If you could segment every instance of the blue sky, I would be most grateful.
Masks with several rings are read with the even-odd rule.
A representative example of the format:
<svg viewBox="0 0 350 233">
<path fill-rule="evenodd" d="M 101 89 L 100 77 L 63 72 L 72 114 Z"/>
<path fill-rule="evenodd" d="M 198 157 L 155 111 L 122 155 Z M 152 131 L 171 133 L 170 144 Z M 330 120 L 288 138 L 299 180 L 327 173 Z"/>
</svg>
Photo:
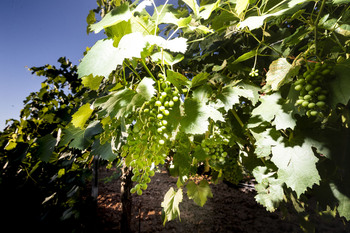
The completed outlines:
<svg viewBox="0 0 350 233">
<path fill-rule="evenodd" d="M 31 92 L 40 90 L 40 85 L 44 78 L 40 78 L 36 76 L 32 76 L 26 67 L 39 66 L 47 64 L 57 65 L 57 59 L 62 56 L 65 56 L 73 62 L 73 64 L 77 64 L 82 57 L 86 47 L 91 47 L 96 41 L 104 36 L 102 32 L 99 34 L 86 34 L 86 18 L 90 10 L 96 8 L 96 0 L 0 0 L 0 8 L 2 11 L 0 15 L 0 27 L 1 31 L 0 36 L 0 131 L 4 128 L 6 119 L 12 118 L 19 119 L 19 113 L 23 106 L 23 101 Z"/>
</svg>

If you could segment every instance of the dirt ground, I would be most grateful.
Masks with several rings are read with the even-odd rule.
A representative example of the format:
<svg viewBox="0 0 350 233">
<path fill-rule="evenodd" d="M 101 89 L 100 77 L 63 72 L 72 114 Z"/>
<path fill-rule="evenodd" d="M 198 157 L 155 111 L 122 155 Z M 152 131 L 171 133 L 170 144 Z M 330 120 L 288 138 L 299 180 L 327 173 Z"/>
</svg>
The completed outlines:
<svg viewBox="0 0 350 233">
<path fill-rule="evenodd" d="M 176 187 L 176 178 L 170 177 L 164 169 L 154 176 L 146 191 L 144 191 L 142 196 L 133 195 L 132 231 L 136 232 L 149 233 L 163 232 L 186 233 L 235 232 L 267 232 L 271 233 L 288 232 L 302 232 L 297 221 L 298 215 L 292 214 L 284 219 L 281 212 L 270 213 L 265 210 L 265 208 L 256 203 L 254 197 L 255 193 L 252 189 L 232 187 L 224 183 L 211 186 L 214 197 L 209 199 L 206 204 L 202 207 L 197 206 L 193 201 L 188 199 L 184 189 L 184 197 L 183 201 L 180 205 L 181 217 L 181 223 L 178 219 L 167 223 L 163 227 L 161 216 L 161 204 L 165 194 L 170 187 Z M 115 179 L 105 184 L 102 180 L 113 175 L 115 170 L 100 169 L 100 179 L 97 211 L 99 232 L 119 232 L 119 225 L 121 209 L 120 196 L 120 180 Z M 343 225 L 340 219 L 333 220 L 326 222 L 316 222 L 316 232 L 325 233 L 342 233 L 350 232 L 350 227 Z"/>
</svg>

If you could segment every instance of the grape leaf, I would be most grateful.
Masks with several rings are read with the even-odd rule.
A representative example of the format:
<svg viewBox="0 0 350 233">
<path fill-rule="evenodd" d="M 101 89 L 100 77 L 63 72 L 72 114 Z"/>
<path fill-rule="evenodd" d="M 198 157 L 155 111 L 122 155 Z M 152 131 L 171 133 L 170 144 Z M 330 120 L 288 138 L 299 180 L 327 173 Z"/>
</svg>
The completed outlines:
<svg viewBox="0 0 350 233">
<path fill-rule="evenodd" d="M 333 0 L 333 3 L 336 4 L 343 4 L 350 3 L 350 0 Z"/>
<path fill-rule="evenodd" d="M 35 154 L 37 156 L 43 161 L 45 162 L 49 162 L 50 158 L 51 157 L 54 150 L 55 146 L 57 142 L 56 138 L 54 138 L 52 134 L 49 134 L 42 137 L 37 140 L 38 145 L 38 149 Z"/>
<path fill-rule="evenodd" d="M 92 89 L 90 90 L 94 90 L 97 91 L 100 86 L 101 83 L 104 77 L 102 76 L 97 76 L 95 77 L 91 74 L 82 78 L 82 84 L 86 87 Z"/>
<path fill-rule="evenodd" d="M 109 142 L 107 142 L 101 145 L 100 143 L 100 139 L 98 137 L 95 141 L 94 139 L 93 145 L 92 143 L 91 155 L 100 156 L 101 158 L 105 160 L 112 161 L 117 157 L 117 155 L 113 153 L 111 143 Z"/>
<path fill-rule="evenodd" d="M 282 85 L 291 81 L 291 75 L 288 75 L 292 67 L 292 65 L 288 63 L 287 59 L 285 58 L 279 58 L 271 63 L 269 67 L 269 70 L 266 75 L 266 84 L 263 89 L 267 92 L 271 90 L 273 91 L 277 91 Z"/>
<path fill-rule="evenodd" d="M 283 201 L 284 194 L 282 185 L 284 185 L 282 181 L 273 177 L 275 173 L 276 172 L 268 172 L 267 167 L 266 167 L 259 166 L 255 168 L 254 167 L 253 174 L 258 184 L 254 185 L 257 192 L 257 194 L 255 197 L 256 201 L 265 207 L 268 211 L 273 212 L 275 211 L 281 201 Z"/>
<path fill-rule="evenodd" d="M 302 6 L 301 4 L 306 2 L 308 1 L 302 0 L 292 0 L 290 1 L 286 1 L 281 5 L 279 7 L 280 10 L 276 12 L 266 14 L 264 13 L 260 16 L 252 16 L 247 18 L 238 25 L 238 29 L 242 29 L 248 26 L 249 30 L 253 30 L 258 28 L 262 26 L 265 20 L 269 18 L 279 16 L 281 15 L 292 14 L 299 10 Z"/>
<path fill-rule="evenodd" d="M 310 144 L 305 141 L 301 146 L 287 147 L 282 144 L 279 144 L 273 147 L 272 148 L 272 155 L 271 161 L 279 168 L 278 173 L 278 179 L 279 179 L 286 183 L 286 185 L 296 192 L 298 197 L 305 192 L 307 188 L 311 188 L 315 184 L 319 184 L 320 178 L 316 165 L 318 160 L 315 156 Z"/>
<path fill-rule="evenodd" d="M 188 86 L 190 82 L 186 77 L 181 74 L 177 72 L 171 71 L 173 70 L 168 69 L 167 72 L 167 81 L 171 82 L 178 90 L 182 90 L 182 86 Z"/>
<path fill-rule="evenodd" d="M 129 112 L 131 110 L 129 106 L 132 101 L 132 100 L 136 93 L 135 91 L 128 89 L 122 89 L 124 90 L 115 91 L 108 95 L 103 97 L 98 98 L 94 103 L 94 107 L 99 107 L 101 108 L 99 112 L 98 113 L 101 117 L 105 117 L 109 116 L 113 118 L 117 117 L 118 118 L 122 116 L 126 116 Z"/>
<path fill-rule="evenodd" d="M 333 193 L 333 194 L 339 202 L 339 205 L 337 209 L 339 213 L 339 215 L 345 217 L 349 222 L 350 218 L 350 198 L 342 193 L 340 191 L 337 186 L 333 183 L 330 183 L 330 187 Z"/>
<path fill-rule="evenodd" d="M 220 3 L 220 0 L 219 0 L 214 3 L 205 5 L 200 7 L 199 12 L 200 10 L 199 16 L 203 18 L 205 20 L 209 18 L 212 12 L 218 8 Z"/>
<path fill-rule="evenodd" d="M 183 2 L 184 2 L 192 9 L 194 14 L 197 15 L 199 14 L 199 7 L 196 0 L 183 0 Z"/>
<path fill-rule="evenodd" d="M 208 78 L 210 75 L 209 73 L 203 72 L 204 73 L 200 73 L 195 76 L 192 80 L 191 84 L 192 88 L 199 86 L 207 82 Z"/>
<path fill-rule="evenodd" d="M 224 122 L 224 119 L 221 113 L 213 107 L 195 99 L 186 99 L 184 105 L 184 111 L 185 115 L 180 122 L 182 131 L 188 134 L 201 134 L 205 133 L 208 129 L 209 123 L 209 118 L 215 121 L 219 120 Z"/>
<path fill-rule="evenodd" d="M 270 128 L 258 133 L 254 132 L 254 128 L 250 131 L 256 140 L 254 144 L 255 144 L 255 153 L 258 158 L 264 157 L 268 157 L 271 153 L 271 148 L 279 143 L 280 133 L 273 128 Z"/>
<path fill-rule="evenodd" d="M 132 14 L 132 13 L 129 8 L 129 4 L 127 2 L 115 8 L 103 17 L 101 21 L 92 25 L 90 25 L 90 29 L 96 33 L 98 33 L 105 28 L 108 27 L 112 26 L 122 21 L 127 21 L 131 18 Z"/>
<path fill-rule="evenodd" d="M 111 72 L 119 65 L 123 64 L 124 58 L 119 54 L 119 50 L 113 46 L 113 39 L 106 39 L 97 41 L 95 45 L 91 48 L 82 60 L 78 67 L 78 74 L 79 78 L 92 74 L 92 76 L 99 76 L 108 77 Z"/>
<path fill-rule="evenodd" d="M 239 99 L 240 97 L 244 97 L 248 99 L 254 100 L 255 98 L 254 91 L 252 90 L 246 89 L 242 86 L 240 85 L 232 86 L 234 85 L 230 85 L 225 87 L 224 87 L 221 94 L 219 95 L 218 96 L 219 101 L 220 100 L 224 107 L 225 111 L 232 109 L 232 106 L 239 103 Z"/>
<path fill-rule="evenodd" d="M 77 112 L 73 114 L 71 123 L 76 127 L 83 128 L 86 122 L 89 118 L 91 115 L 93 111 L 91 108 L 89 103 L 84 104 L 86 105 L 81 106 Z"/>
<path fill-rule="evenodd" d="M 346 105 L 350 99 L 350 81 L 349 77 L 350 69 L 350 59 L 348 59 L 343 62 L 338 64 L 335 66 L 335 70 L 336 76 L 334 80 L 330 81 L 329 86 L 332 94 L 330 96 L 330 101 L 334 109 L 338 103 L 342 103 L 342 104 Z"/>
<path fill-rule="evenodd" d="M 235 10 L 237 14 L 237 15 L 241 15 L 246 8 L 247 8 L 249 4 L 249 0 L 241 0 L 236 2 Z"/>
<path fill-rule="evenodd" d="M 274 118 L 273 125 L 275 125 L 277 130 L 281 129 L 285 129 L 289 128 L 293 129 L 296 125 L 296 121 L 295 120 L 292 116 L 291 112 L 285 112 L 282 105 L 284 101 L 281 97 L 280 93 L 277 92 L 270 95 L 261 96 L 260 100 L 261 104 L 256 108 L 252 111 L 252 115 L 255 116 L 260 116 L 264 121 L 271 122 Z"/>
<path fill-rule="evenodd" d="M 180 215 L 179 204 L 182 202 L 183 198 L 183 193 L 181 188 L 176 191 L 171 187 L 165 195 L 164 198 L 163 202 L 161 203 L 161 207 L 163 207 L 162 213 L 163 223 L 164 226 L 167 221 L 170 221 L 178 217 L 181 221 Z"/>
<path fill-rule="evenodd" d="M 208 197 L 212 198 L 213 196 L 208 181 L 204 180 L 202 180 L 198 185 L 192 181 L 189 181 L 186 187 L 187 189 L 187 194 L 189 198 L 189 199 L 193 199 L 196 204 L 202 207 L 206 202 Z"/>
<path fill-rule="evenodd" d="M 94 121 L 89 124 L 86 129 L 77 128 L 75 127 L 71 124 L 63 131 L 64 134 L 60 142 L 59 146 L 63 146 L 69 143 L 69 147 L 78 149 L 83 150 L 87 148 L 91 143 L 92 141 L 91 142 L 92 137 L 102 132 L 103 130 L 100 123 L 98 121 Z"/>
</svg>

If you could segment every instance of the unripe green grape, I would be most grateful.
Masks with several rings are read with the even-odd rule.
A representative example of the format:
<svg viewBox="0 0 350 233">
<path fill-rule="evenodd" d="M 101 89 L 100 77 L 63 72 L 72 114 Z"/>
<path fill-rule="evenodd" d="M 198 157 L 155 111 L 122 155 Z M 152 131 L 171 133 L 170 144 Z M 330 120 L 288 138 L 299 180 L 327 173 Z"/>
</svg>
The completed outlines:
<svg viewBox="0 0 350 233">
<path fill-rule="evenodd" d="M 165 109 L 163 112 L 165 116 L 168 116 L 169 115 L 169 111 Z"/>
<path fill-rule="evenodd" d="M 157 115 L 157 119 L 159 119 L 159 120 L 163 118 L 163 114 L 158 113 L 160 114 Z"/>
<path fill-rule="evenodd" d="M 310 109 L 315 107 L 316 104 L 314 103 L 309 103 L 308 105 L 308 109 L 309 107 Z"/>
<path fill-rule="evenodd" d="M 136 186 L 134 187 L 136 190 L 140 190 L 141 188 L 140 184 L 136 184 Z"/>
<path fill-rule="evenodd" d="M 160 111 L 164 111 L 165 109 L 165 107 L 164 106 L 160 106 L 159 109 Z"/>
<path fill-rule="evenodd" d="M 157 127 L 157 132 L 160 133 L 162 133 L 163 130 L 160 126 L 158 129 Z"/>
<path fill-rule="evenodd" d="M 174 96 L 173 99 L 174 102 L 176 102 L 180 99 L 176 96 Z M 170 107 L 170 102 L 169 105 Z"/>
<path fill-rule="evenodd" d="M 318 93 L 322 91 L 322 87 L 317 87 L 313 90 L 317 93 Z"/>
<path fill-rule="evenodd" d="M 332 71 L 330 69 L 326 69 L 321 72 L 321 73 L 323 76 L 327 75 Z"/>
<path fill-rule="evenodd" d="M 315 94 L 315 92 L 316 91 L 312 90 L 308 92 L 308 95 L 312 95 L 311 96 Z"/>
<path fill-rule="evenodd" d="M 140 197 L 142 195 L 142 191 L 143 190 L 139 189 L 138 188 L 137 193 Z"/>
<path fill-rule="evenodd" d="M 301 84 L 301 85 L 305 83 L 305 79 L 299 79 L 293 84 L 297 85 Z"/>
<path fill-rule="evenodd" d="M 146 184 L 141 184 L 141 188 L 142 190 L 146 190 L 148 187 L 148 185 Z"/>
<path fill-rule="evenodd" d="M 161 96 L 166 97 L 167 95 L 167 93 L 166 92 L 162 92 L 161 95 Z"/>
<path fill-rule="evenodd" d="M 134 192 L 135 194 L 137 190 L 133 187 L 132 189 L 131 187 L 130 193 L 134 194 Z"/>
<path fill-rule="evenodd" d="M 310 84 L 309 84 L 305 86 L 305 90 L 308 91 L 309 91 L 314 87 Z"/>
<path fill-rule="evenodd" d="M 158 142 L 160 145 L 164 145 L 165 143 L 166 142 L 162 139 L 161 138 Z"/>
<path fill-rule="evenodd" d="M 169 106 L 169 101 L 165 101 L 164 106 L 167 107 Z"/>
<path fill-rule="evenodd" d="M 319 113 L 316 111 L 311 111 L 310 114 L 311 116 L 315 116 Z"/>
<path fill-rule="evenodd" d="M 162 120 L 162 125 L 165 126 L 169 123 L 165 120 Z"/>
<path fill-rule="evenodd" d="M 169 102 L 169 107 L 173 107 L 174 105 L 174 103 L 171 99 Z"/>
<path fill-rule="evenodd" d="M 135 175 L 134 174 L 131 178 L 131 179 L 134 183 L 137 179 L 137 176 Z"/>
<path fill-rule="evenodd" d="M 150 109 L 146 108 L 144 109 L 144 113 L 146 113 L 150 112 Z"/>
<path fill-rule="evenodd" d="M 161 101 L 157 100 L 155 103 L 155 106 L 159 106 L 158 107 L 162 105 Z"/>
<path fill-rule="evenodd" d="M 318 82 L 317 80 L 313 80 L 312 82 L 311 80 L 311 84 L 315 86 L 316 84 L 317 86 Z"/>
<path fill-rule="evenodd" d="M 305 101 L 302 99 L 300 99 L 296 101 L 296 105 L 300 105 Z"/>
<path fill-rule="evenodd" d="M 324 107 L 325 106 L 325 102 L 321 101 L 319 101 L 315 104 L 319 107 Z"/>
<path fill-rule="evenodd" d="M 308 101 L 303 101 L 302 105 L 303 107 L 307 107 L 309 103 Z"/>
<path fill-rule="evenodd" d="M 313 78 L 313 76 L 309 75 L 307 76 L 306 76 L 305 80 L 308 82 L 312 80 Z"/>
<path fill-rule="evenodd" d="M 180 92 L 176 89 L 175 89 L 172 94 L 174 95 L 172 96 L 177 96 L 179 93 Z"/>
<path fill-rule="evenodd" d="M 155 175 L 155 171 L 153 170 L 152 169 L 149 173 L 149 176 L 153 177 Z"/>
<path fill-rule="evenodd" d="M 312 98 L 311 95 L 305 95 L 304 98 L 304 100 L 310 100 Z"/>
<path fill-rule="evenodd" d="M 297 85 L 293 88 L 297 91 L 303 90 L 301 89 L 303 88 L 302 84 L 298 84 L 300 85 Z"/>
<path fill-rule="evenodd" d="M 317 99 L 321 101 L 326 100 L 327 97 L 324 95 L 320 95 L 316 98 L 319 98 Z"/>
</svg>

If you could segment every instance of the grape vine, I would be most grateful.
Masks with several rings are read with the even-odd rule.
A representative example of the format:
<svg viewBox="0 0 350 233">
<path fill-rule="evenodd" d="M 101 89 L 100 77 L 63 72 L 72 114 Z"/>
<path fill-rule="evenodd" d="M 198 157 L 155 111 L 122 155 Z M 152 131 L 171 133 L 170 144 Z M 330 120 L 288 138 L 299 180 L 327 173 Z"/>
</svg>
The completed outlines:
<svg viewBox="0 0 350 233">
<path fill-rule="evenodd" d="M 78 78 L 82 80 L 82 86 L 77 89 L 79 103 L 75 103 L 65 112 L 72 120 L 63 126 L 58 123 L 41 135 L 36 146 L 38 160 L 46 162 L 66 150 L 86 150 L 85 153 L 131 168 L 134 185 L 130 192 L 142 195 L 158 168 L 168 162 L 170 174 L 178 177 L 177 186 L 169 189 L 162 203 L 164 224 L 180 216 L 181 203 L 184 188 L 188 189 L 187 196 L 201 206 L 212 196 L 208 180 L 197 184 L 190 180 L 203 165 L 205 172 L 215 178 L 215 183 L 225 180 L 237 184 L 243 177 L 254 177 L 256 188 L 256 201 L 270 211 L 274 211 L 287 200 L 291 200 L 303 219 L 308 219 L 307 207 L 314 206 L 307 201 L 311 195 L 319 208 L 316 212 L 334 210 L 347 222 L 350 218 L 350 171 L 347 166 L 350 160 L 348 143 L 350 119 L 350 82 L 348 75 L 350 71 L 349 16 L 349 0 L 293 1 L 185 1 L 179 2 L 146 0 L 139 3 L 103 0 L 96 11 L 90 11 L 88 18 L 88 31 L 98 33 L 104 30 L 106 38 L 100 40 L 86 52 L 77 69 Z M 24 139 L 18 131 L 8 132 L 3 140 L 4 150 L 14 152 Z M 96 22 L 95 12 L 100 12 L 101 20 Z M 48 155 L 42 152 L 49 149 L 53 152 L 53 148 L 57 151 Z M 64 102 L 54 108 L 67 108 Z M 39 102 L 33 101 L 33 111 Z M 33 125 L 39 124 L 33 119 Z M 328 197 L 321 197 L 321 192 Z"/>
</svg>

